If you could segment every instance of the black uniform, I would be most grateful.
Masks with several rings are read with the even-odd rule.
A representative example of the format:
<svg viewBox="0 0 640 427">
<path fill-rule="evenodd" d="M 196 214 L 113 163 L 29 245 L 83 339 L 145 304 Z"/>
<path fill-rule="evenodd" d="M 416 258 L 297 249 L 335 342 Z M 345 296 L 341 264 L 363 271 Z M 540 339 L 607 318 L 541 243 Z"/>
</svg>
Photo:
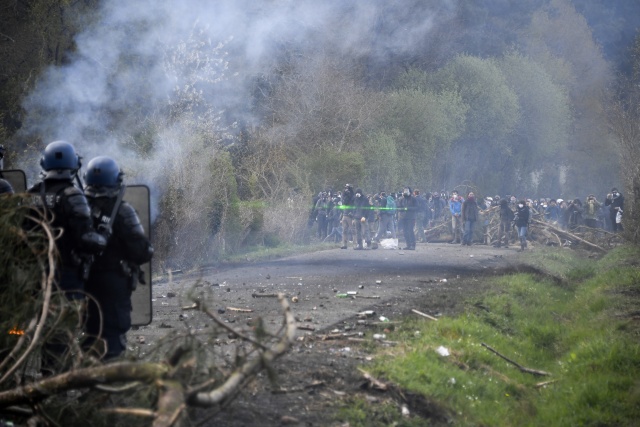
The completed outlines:
<svg viewBox="0 0 640 427">
<path fill-rule="evenodd" d="M 93 230 L 88 203 L 82 191 L 73 185 L 71 172 L 63 171 L 56 174 L 60 178 L 46 178 L 26 191 L 33 196 L 33 204 L 36 209 L 42 210 L 51 221 L 51 226 L 55 229 L 61 229 L 62 233 L 56 240 L 56 244 L 60 257 L 55 269 L 54 281 L 59 289 L 63 291 L 69 300 L 82 301 L 85 297 L 85 282 L 90 264 L 91 255 L 97 253 L 105 247 L 106 243 L 105 239 Z M 68 338 L 64 332 L 54 332 L 46 341 L 43 346 L 41 371 L 45 376 L 65 368 L 66 360 L 65 355 L 68 349 Z M 25 227 L 33 227 L 32 223 L 27 223 Z"/>
<path fill-rule="evenodd" d="M 418 203 L 415 197 L 412 196 L 410 188 L 408 191 L 403 191 L 403 197 L 400 198 L 398 203 L 399 223 L 401 225 L 404 235 L 406 246 L 404 249 L 411 250 L 415 250 L 416 246 L 416 240 L 414 231 L 418 207 Z"/>
<path fill-rule="evenodd" d="M 63 230 L 62 234 L 55 242 L 60 255 L 60 262 L 56 272 L 56 282 L 58 287 L 63 290 L 69 299 L 83 299 L 84 281 L 86 277 L 85 271 L 89 266 L 88 256 L 101 250 L 104 246 L 104 240 L 94 230 L 87 201 L 82 191 L 73 185 L 72 179 L 47 179 L 29 188 L 28 193 L 33 195 L 33 203 L 39 209 L 44 209 L 52 219 L 51 226 Z"/>
<path fill-rule="evenodd" d="M 120 202 L 111 230 L 106 249 L 94 260 L 86 287 L 87 293 L 94 298 L 88 304 L 86 328 L 90 343 L 100 336 L 106 341 L 107 349 L 105 359 L 116 357 L 126 351 L 126 333 L 131 327 L 131 314 L 132 308 L 131 295 L 138 279 L 139 266 L 147 262 L 152 258 L 153 250 L 141 224 L 136 211 L 129 203 Z M 112 197 L 99 195 L 89 187 L 86 191 L 91 210 L 94 226 L 98 229 L 110 224 L 114 207 L 117 201 L 116 194 Z"/>
<path fill-rule="evenodd" d="M 615 189 L 612 192 L 612 197 L 607 197 L 605 201 L 605 206 L 609 206 L 610 211 L 609 215 L 613 232 L 623 231 L 622 223 L 617 223 L 616 219 L 618 212 L 622 212 L 624 208 L 624 196 Z"/>
</svg>

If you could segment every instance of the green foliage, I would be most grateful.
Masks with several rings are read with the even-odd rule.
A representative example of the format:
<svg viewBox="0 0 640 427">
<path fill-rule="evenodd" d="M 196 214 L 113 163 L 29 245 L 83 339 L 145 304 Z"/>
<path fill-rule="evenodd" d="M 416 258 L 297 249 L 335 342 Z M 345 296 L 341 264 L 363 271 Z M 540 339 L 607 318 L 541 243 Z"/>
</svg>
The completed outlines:
<svg viewBox="0 0 640 427">
<path fill-rule="evenodd" d="M 634 265 L 638 251 L 623 247 L 597 262 L 588 274 L 583 271 L 570 286 L 560 286 L 541 277 L 524 274 L 505 276 L 494 281 L 491 291 L 469 304 L 464 314 L 456 318 L 442 318 L 436 323 L 409 318 L 396 330 L 394 339 L 404 342 L 403 350 L 377 356 L 375 375 L 390 380 L 407 392 L 417 393 L 452 406 L 456 425 L 548 426 L 555 425 L 634 425 L 640 414 L 640 396 L 638 392 L 640 373 L 640 346 L 637 341 L 637 327 L 632 328 L 620 313 L 633 313 L 640 301 L 640 270 Z M 542 378 L 520 371 L 481 345 L 485 343 L 525 367 L 550 372 L 550 377 Z M 567 259 L 572 266 L 581 266 L 585 261 L 568 251 L 566 257 L 555 250 L 538 255 L 554 264 Z M 449 349 L 451 356 L 442 358 L 435 350 L 441 345 Z M 544 380 L 554 381 L 545 387 L 535 385 Z"/>
<path fill-rule="evenodd" d="M 365 149 L 374 144 L 381 133 L 394 139 L 397 163 L 404 165 L 396 172 L 400 182 L 418 186 L 429 185 L 436 180 L 436 176 L 441 170 L 441 156 L 449 150 L 454 140 L 460 136 L 464 129 L 467 107 L 457 92 L 448 90 L 435 92 L 427 84 L 428 78 L 426 73 L 412 68 L 396 84 L 397 89 L 387 94 L 381 110 L 378 122 L 379 131 L 365 145 Z M 385 139 L 377 142 L 383 143 L 387 152 L 391 150 Z"/>
<path fill-rule="evenodd" d="M 529 194 L 549 194 L 556 191 L 554 184 L 559 181 L 559 167 L 562 165 L 557 162 L 557 156 L 564 151 L 567 146 L 572 119 L 570 101 L 564 88 L 554 83 L 549 74 L 537 63 L 517 53 L 509 53 L 497 63 L 507 81 L 508 86 L 517 94 L 519 107 L 521 114 L 511 138 L 509 150 L 512 159 L 502 178 L 508 180 L 510 174 L 512 178 L 518 176 L 522 181 L 518 187 Z M 538 182 L 531 182 L 533 172 L 542 175 Z M 542 180 L 543 186 L 538 185 Z"/>
<path fill-rule="evenodd" d="M 504 180 L 496 174 L 487 174 L 488 170 L 503 170 L 510 161 L 510 138 L 520 118 L 520 113 L 517 95 L 508 85 L 506 79 L 495 61 L 466 55 L 460 55 L 434 74 L 430 83 L 433 89 L 441 93 L 450 92 L 456 93 L 466 108 L 464 131 L 447 152 L 443 159 L 448 165 L 448 176 L 458 182 L 468 179 L 474 181 L 484 188 L 495 188 L 503 192 Z"/>
<path fill-rule="evenodd" d="M 365 186 L 373 191 L 389 191 L 402 185 L 401 170 L 398 166 L 400 157 L 396 143 L 397 133 L 389 135 L 381 131 L 373 134 L 365 140 L 363 149 L 365 168 Z"/>
<path fill-rule="evenodd" d="M 509 87 L 504 76 L 495 61 L 464 55 L 460 55 L 440 70 L 434 75 L 432 85 L 442 91 L 446 90 L 453 91 L 459 94 L 462 100 L 468 107 L 466 118 L 466 131 L 463 138 L 467 140 L 477 140 L 488 143 L 489 147 L 501 149 L 506 147 L 506 138 L 513 131 L 519 117 L 519 107 L 516 93 Z"/>
<path fill-rule="evenodd" d="M 349 182 L 355 185 L 361 185 L 362 178 L 365 174 L 365 160 L 361 152 L 339 152 L 330 150 L 319 150 L 308 153 L 304 160 L 305 164 L 305 168 L 309 173 L 309 183 L 312 193 L 329 188 L 342 189 L 345 183 Z"/>
</svg>

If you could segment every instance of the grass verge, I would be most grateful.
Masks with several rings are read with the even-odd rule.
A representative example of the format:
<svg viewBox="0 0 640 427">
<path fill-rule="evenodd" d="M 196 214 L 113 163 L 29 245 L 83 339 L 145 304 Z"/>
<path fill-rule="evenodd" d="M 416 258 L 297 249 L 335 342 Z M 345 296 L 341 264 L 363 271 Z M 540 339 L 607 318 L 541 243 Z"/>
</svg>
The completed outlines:
<svg viewBox="0 0 640 427">
<path fill-rule="evenodd" d="M 562 282 L 531 274 L 520 274 L 498 277 L 491 284 L 490 291 L 465 303 L 464 313 L 455 318 L 442 318 L 436 322 L 413 317 L 406 319 L 391 338 L 403 344 L 378 353 L 372 372 L 375 376 L 391 383 L 405 395 L 420 395 L 439 406 L 449 422 L 460 426 L 561 426 L 576 425 L 627 426 L 636 425 L 640 419 L 640 294 L 640 250 L 620 247 L 599 260 L 581 258 L 569 250 L 546 250 L 532 254 L 527 262 L 544 266 L 551 276 L 564 278 Z M 349 426 L 398 425 L 412 426 L 440 424 L 418 416 L 420 408 L 408 406 L 413 416 L 402 417 L 399 411 L 384 410 L 356 401 L 340 411 L 339 420 L 349 422 Z M 550 376 L 537 376 L 522 371 L 490 351 L 483 344 L 487 345 L 524 367 L 549 372 Z M 435 350 L 445 347 L 451 355 L 443 357 Z"/>
</svg>

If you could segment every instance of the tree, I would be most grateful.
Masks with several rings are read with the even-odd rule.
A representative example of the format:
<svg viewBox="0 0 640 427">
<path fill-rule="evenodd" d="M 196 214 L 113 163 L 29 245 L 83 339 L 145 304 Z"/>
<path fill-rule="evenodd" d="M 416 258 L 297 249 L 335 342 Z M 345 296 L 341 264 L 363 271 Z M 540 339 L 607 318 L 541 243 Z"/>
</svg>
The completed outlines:
<svg viewBox="0 0 640 427">
<path fill-rule="evenodd" d="M 455 93 L 467 107 L 465 118 L 465 129 L 457 140 L 453 143 L 447 156 L 442 159 L 450 167 L 446 185 L 450 186 L 468 179 L 483 188 L 502 188 L 501 176 L 487 171 L 501 171 L 510 157 L 510 143 L 509 139 L 520 117 L 519 105 L 516 93 L 510 88 L 496 61 L 464 55 L 460 55 L 432 76 L 431 84 L 434 91 Z"/>
<path fill-rule="evenodd" d="M 513 52 L 506 55 L 497 63 L 509 86 L 517 95 L 519 108 L 521 112 L 518 122 L 510 138 L 509 150 L 511 159 L 502 174 L 503 182 L 510 182 L 517 185 L 510 188 L 505 186 L 499 191 L 516 190 L 520 193 L 546 195 L 554 194 L 559 183 L 561 164 L 557 160 L 558 155 L 565 152 L 568 142 L 572 119 L 570 101 L 565 89 L 554 82 L 545 70 L 537 63 L 519 53 Z M 518 176 L 521 181 L 517 182 Z"/>
<path fill-rule="evenodd" d="M 617 159 L 613 153 L 614 145 L 606 123 L 605 107 L 609 101 L 608 94 L 612 74 L 609 64 L 604 60 L 600 46 L 595 43 L 590 29 L 584 17 L 577 12 L 569 0 L 554 0 L 533 14 L 530 25 L 524 28 L 519 40 L 523 53 L 542 66 L 551 77 L 556 84 L 566 88 L 574 114 L 569 142 L 564 153 L 559 154 L 558 161 L 562 162 L 567 173 L 567 179 L 557 191 L 566 198 L 573 198 L 579 195 L 599 191 L 602 195 L 610 185 L 610 171 L 616 168 Z"/>
</svg>

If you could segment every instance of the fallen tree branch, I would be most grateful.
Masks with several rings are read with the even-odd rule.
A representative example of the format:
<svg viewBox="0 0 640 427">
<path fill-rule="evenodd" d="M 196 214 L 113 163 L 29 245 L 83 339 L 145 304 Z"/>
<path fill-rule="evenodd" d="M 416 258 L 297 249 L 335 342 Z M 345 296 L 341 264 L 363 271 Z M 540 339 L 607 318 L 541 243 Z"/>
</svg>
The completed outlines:
<svg viewBox="0 0 640 427">
<path fill-rule="evenodd" d="M 377 379 L 367 372 L 360 368 L 357 369 L 362 373 L 364 377 L 367 381 L 368 382 L 368 386 L 370 389 L 374 389 L 382 391 L 387 391 L 389 387 L 389 385 Z"/>
<path fill-rule="evenodd" d="M 136 408 L 105 408 L 101 410 L 101 412 L 109 414 L 129 415 L 150 418 L 155 418 L 157 414 L 153 411 L 148 409 Z"/>
<path fill-rule="evenodd" d="M 120 362 L 101 366 L 79 369 L 58 375 L 6 391 L 0 392 L 0 408 L 10 406 L 36 402 L 68 390 L 92 387 L 99 384 L 103 384 L 107 379 L 111 382 L 128 381 L 134 381 L 153 382 L 169 372 L 170 367 L 164 364 L 151 363 Z"/>
<path fill-rule="evenodd" d="M 230 375 L 220 387 L 210 392 L 199 392 L 191 395 L 187 398 L 187 402 L 194 406 L 202 406 L 206 407 L 221 404 L 250 377 L 282 355 L 287 352 L 290 346 L 295 340 L 296 326 L 296 322 L 285 297 L 282 293 L 279 297 L 279 301 L 283 308 L 284 312 L 286 328 L 283 335 L 277 343 L 258 357 L 249 360 L 237 370 Z"/>
<path fill-rule="evenodd" d="M 549 376 L 552 374 L 545 371 L 537 370 L 524 367 L 516 362 L 508 358 L 497 351 L 491 347 L 484 343 L 481 343 L 481 345 L 500 357 L 511 364 L 515 366 L 522 372 L 529 373 L 538 376 Z"/>
<path fill-rule="evenodd" d="M 558 381 L 559 380 L 551 380 L 549 381 L 541 382 L 536 384 L 535 387 L 536 388 L 541 388 L 554 383 Z"/>
<path fill-rule="evenodd" d="M 226 307 L 226 308 L 228 311 L 246 313 L 250 313 L 254 311 L 251 309 L 246 309 L 231 307 Z"/>
<path fill-rule="evenodd" d="M 569 240 L 574 240 L 578 241 L 591 248 L 599 251 L 603 253 L 607 253 L 605 249 L 584 239 L 581 238 L 574 234 L 560 229 L 550 224 L 537 220 L 533 219 L 531 222 L 540 226 L 554 231 L 557 235 L 562 236 Z"/>
<path fill-rule="evenodd" d="M 5 373 L 0 380 L 0 384 L 4 382 L 14 372 L 18 369 L 37 346 L 39 344 L 40 338 L 46 322 L 45 321 L 48 315 L 53 291 L 53 283 L 55 271 L 55 239 L 51 229 L 46 222 L 31 216 L 27 216 L 27 218 L 40 226 L 46 233 L 48 242 L 47 251 L 47 258 L 48 264 L 47 268 L 39 262 L 42 276 L 41 286 L 44 297 L 41 313 L 36 325 L 34 334 L 29 346 L 21 356 Z M 16 352 L 12 351 L 10 355 L 5 361 L 10 359 Z M 33 327 L 35 319 L 30 322 L 29 329 Z"/>
<path fill-rule="evenodd" d="M 436 318 L 421 312 L 415 309 L 410 310 L 414 313 L 429 319 L 431 320 L 438 321 L 438 319 Z"/>
<path fill-rule="evenodd" d="M 264 294 L 252 293 L 252 297 L 255 298 L 277 298 L 278 296 L 278 294 Z"/>
</svg>

